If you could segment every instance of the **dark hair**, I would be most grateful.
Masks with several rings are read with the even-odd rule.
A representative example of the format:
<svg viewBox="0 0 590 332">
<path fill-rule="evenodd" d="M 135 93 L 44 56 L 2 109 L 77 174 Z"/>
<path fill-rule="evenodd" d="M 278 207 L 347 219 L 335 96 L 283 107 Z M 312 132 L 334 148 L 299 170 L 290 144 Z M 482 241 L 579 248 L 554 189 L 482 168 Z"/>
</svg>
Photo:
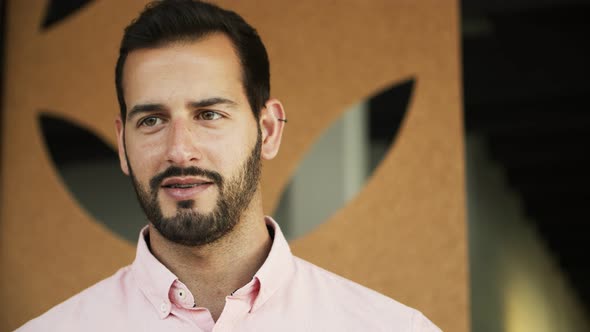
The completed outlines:
<svg viewBox="0 0 590 332">
<path fill-rule="evenodd" d="M 188 0 L 163 0 L 152 2 L 146 6 L 142 13 L 125 28 L 124 35 L 121 44 L 115 71 L 115 83 L 122 121 L 125 122 L 127 112 L 122 83 L 123 69 L 128 54 L 134 50 L 158 47 L 170 43 L 181 41 L 196 41 L 210 34 L 218 32 L 223 33 L 230 38 L 238 56 L 242 67 L 242 80 L 245 92 L 254 115 L 258 120 L 260 111 L 269 98 L 270 90 L 270 76 L 268 56 L 265 48 L 256 30 L 235 12 L 223 9 L 207 2 Z"/>
</svg>

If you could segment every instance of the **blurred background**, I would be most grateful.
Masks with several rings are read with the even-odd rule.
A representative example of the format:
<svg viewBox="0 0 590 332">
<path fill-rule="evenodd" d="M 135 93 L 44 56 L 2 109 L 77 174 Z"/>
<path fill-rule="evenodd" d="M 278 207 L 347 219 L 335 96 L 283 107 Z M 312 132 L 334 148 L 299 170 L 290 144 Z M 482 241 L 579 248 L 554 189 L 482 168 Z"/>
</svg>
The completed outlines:
<svg viewBox="0 0 590 332">
<path fill-rule="evenodd" d="M 461 0 L 461 30 L 468 226 L 472 331 L 538 332 L 543 331 L 590 331 L 590 216 L 588 212 L 590 199 L 590 20 L 589 1 L 571 0 Z M 314 227 L 299 221 L 323 220 L 349 197 L 347 189 L 331 186 L 310 193 L 297 189 L 319 169 L 313 163 L 336 163 L 326 173 L 334 177 L 334 170 L 345 169 L 363 170 L 358 177 L 369 176 L 391 143 L 402 119 L 411 85 L 406 84 L 405 95 L 403 86 L 390 89 L 351 109 L 346 118 L 341 119 L 324 135 L 301 166 L 286 194 L 295 196 L 282 199 L 282 203 L 293 202 L 279 208 L 279 220 L 299 220 L 288 228 L 294 237 Z M 366 142 L 356 149 L 343 138 L 360 134 Z M 361 166 L 343 159 L 351 153 L 370 163 Z M 344 146 L 349 150 L 334 158 L 325 159 L 331 150 Z M 288 207 L 307 206 L 303 211 L 296 208 L 294 217 L 289 215 Z M 353 193 L 363 187 L 360 181 Z M 360 126 L 351 128 L 346 121 Z M 343 175 L 339 183 L 347 183 Z M 370 114 L 363 121 L 362 114 Z"/>
<path fill-rule="evenodd" d="M 505 1 L 463 0 L 461 4 L 463 84 L 466 143 L 467 188 L 472 331 L 590 331 L 590 219 L 587 205 L 590 198 L 590 68 L 589 61 L 590 7 L 588 1 L 549 0 L 537 1 L 521 0 Z"/>
<path fill-rule="evenodd" d="M 590 88 L 589 79 L 590 1 L 558 0 L 464 0 L 460 2 L 461 44 L 464 117 L 470 312 L 471 331 L 525 332 L 554 331 L 590 332 L 590 220 L 586 205 L 590 198 Z M 308 233 L 348 203 L 359 193 L 394 143 L 415 90 L 416 78 L 412 77 L 387 87 L 349 107 L 321 136 L 307 153 L 283 192 L 274 214 L 289 239 L 296 239 Z M 89 213 L 133 244 L 137 236 L 137 231 L 145 222 L 136 204 L 131 187 L 118 170 L 118 163 L 114 150 L 93 134 L 64 119 L 43 113 L 39 119 L 47 147 L 58 171 L 71 192 Z M 88 1 L 50 1 L 51 5 L 43 24 L 50 27 Z M 0 0 L 3 37 L 5 27 L 6 3 Z M 0 60 L 4 59 L 5 39 L 0 44 Z M 89 181 L 93 190 L 87 191 Z M 105 204 L 115 208 L 104 209 Z"/>
</svg>

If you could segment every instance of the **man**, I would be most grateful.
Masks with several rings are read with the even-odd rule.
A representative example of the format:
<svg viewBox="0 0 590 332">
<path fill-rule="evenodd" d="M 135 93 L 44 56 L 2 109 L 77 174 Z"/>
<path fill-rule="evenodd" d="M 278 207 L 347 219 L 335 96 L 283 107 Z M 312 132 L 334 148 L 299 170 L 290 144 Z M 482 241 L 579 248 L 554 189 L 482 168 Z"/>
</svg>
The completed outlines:
<svg viewBox="0 0 590 332">
<path fill-rule="evenodd" d="M 116 123 L 121 168 L 131 179 L 150 224 L 141 231 L 135 261 L 112 276 L 75 296 L 21 327 L 25 331 L 440 331 L 417 311 L 293 256 L 276 222 L 263 215 L 259 179 L 262 158 L 271 160 L 278 152 L 286 119 L 282 105 L 278 100 L 269 98 L 269 64 L 265 49 L 256 31 L 236 14 L 206 3 L 184 0 L 153 2 L 126 28 L 116 68 L 116 85 L 121 114 Z"/>
</svg>

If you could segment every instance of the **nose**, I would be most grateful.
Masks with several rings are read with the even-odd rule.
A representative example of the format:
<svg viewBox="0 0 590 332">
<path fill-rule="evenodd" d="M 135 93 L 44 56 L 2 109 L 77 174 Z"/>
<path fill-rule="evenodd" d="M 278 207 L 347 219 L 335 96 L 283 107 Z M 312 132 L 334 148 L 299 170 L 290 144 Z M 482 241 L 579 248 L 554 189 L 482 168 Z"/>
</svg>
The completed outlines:
<svg viewBox="0 0 590 332">
<path fill-rule="evenodd" d="M 196 135 L 196 130 L 186 123 L 185 119 L 176 119 L 170 125 L 168 134 L 167 151 L 166 156 L 169 163 L 179 166 L 188 166 L 198 161 L 202 158 L 202 154 L 198 144 L 199 141 Z"/>
</svg>

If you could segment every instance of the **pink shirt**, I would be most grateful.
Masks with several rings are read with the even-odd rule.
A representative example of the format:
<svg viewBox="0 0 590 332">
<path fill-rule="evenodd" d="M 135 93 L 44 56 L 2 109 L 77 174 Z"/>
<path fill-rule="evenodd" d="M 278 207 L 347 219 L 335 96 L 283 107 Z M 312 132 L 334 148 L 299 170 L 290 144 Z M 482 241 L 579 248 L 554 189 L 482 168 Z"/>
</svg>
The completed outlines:
<svg viewBox="0 0 590 332">
<path fill-rule="evenodd" d="M 228 295 L 223 312 L 215 323 L 207 309 L 198 306 L 199 302 L 180 280 L 151 254 L 144 238 L 148 227 L 142 230 L 139 239 L 136 258 L 132 265 L 122 268 L 112 276 L 81 292 L 21 327 L 16 331 L 101 331 L 120 332 L 137 331 L 328 331 L 441 331 L 419 312 L 367 288 L 329 272 L 292 255 L 287 242 L 275 221 L 267 216 L 266 221 L 269 229 L 274 230 L 274 238 L 271 250 L 265 262 L 248 284 Z"/>
</svg>

